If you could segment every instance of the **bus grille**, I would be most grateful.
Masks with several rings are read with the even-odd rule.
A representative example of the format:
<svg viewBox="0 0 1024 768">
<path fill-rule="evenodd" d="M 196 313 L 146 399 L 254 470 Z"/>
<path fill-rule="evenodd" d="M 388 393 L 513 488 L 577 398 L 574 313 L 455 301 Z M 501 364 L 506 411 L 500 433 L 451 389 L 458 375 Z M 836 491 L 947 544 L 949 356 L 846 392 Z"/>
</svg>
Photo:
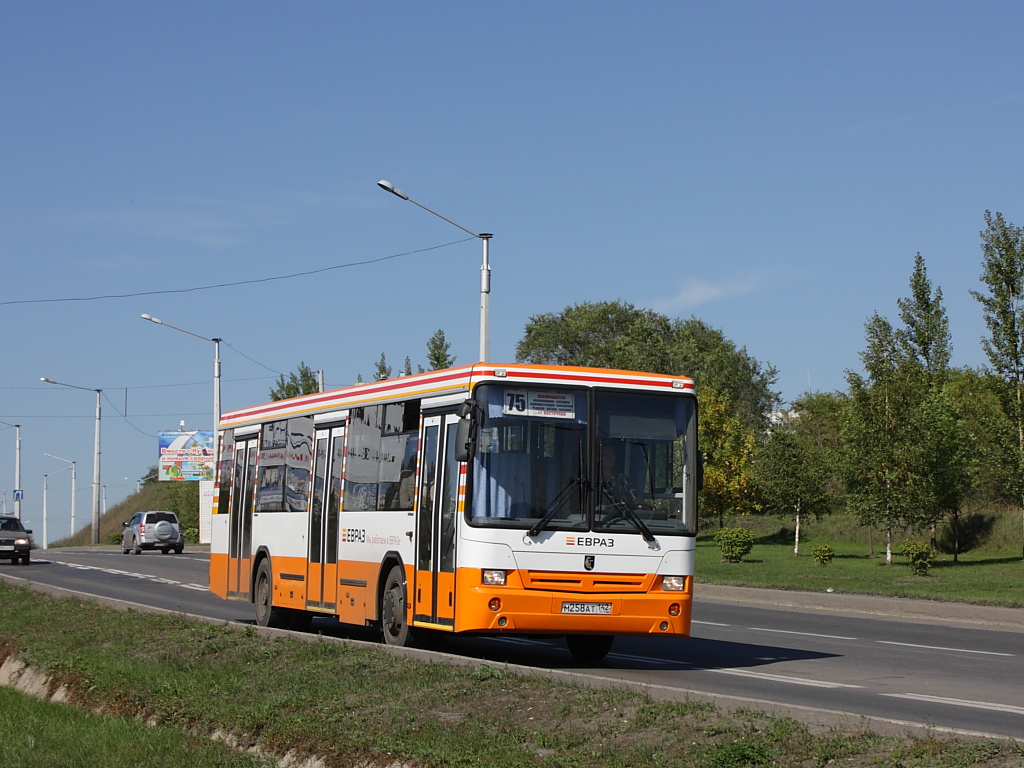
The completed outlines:
<svg viewBox="0 0 1024 768">
<path fill-rule="evenodd" d="M 654 575 L 640 574 L 586 574 L 551 572 L 525 571 L 520 571 L 525 589 L 553 591 L 609 593 L 643 593 L 649 591 L 654 579 Z"/>
</svg>

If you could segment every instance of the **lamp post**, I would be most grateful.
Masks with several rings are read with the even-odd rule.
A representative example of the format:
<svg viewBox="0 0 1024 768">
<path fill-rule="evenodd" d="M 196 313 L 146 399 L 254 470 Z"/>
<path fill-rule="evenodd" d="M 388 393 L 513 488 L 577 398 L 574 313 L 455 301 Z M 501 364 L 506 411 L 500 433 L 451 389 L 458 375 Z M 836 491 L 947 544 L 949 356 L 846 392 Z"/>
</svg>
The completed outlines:
<svg viewBox="0 0 1024 768">
<path fill-rule="evenodd" d="M 71 522 L 71 535 L 73 536 L 75 532 L 75 508 L 76 486 L 76 462 L 59 457 L 48 453 L 44 453 L 45 456 L 58 460 L 63 461 L 70 464 L 71 473 L 71 504 L 70 508 Z"/>
<path fill-rule="evenodd" d="M 465 232 L 482 241 L 482 257 L 480 289 L 480 349 L 479 356 L 481 362 L 486 362 L 489 357 L 489 300 L 491 273 L 489 262 L 489 241 L 494 235 L 487 233 L 476 233 L 451 220 L 414 200 L 387 180 L 379 180 L 378 186 L 388 192 L 402 199 L 410 202 Z"/>
<path fill-rule="evenodd" d="M 102 504 L 103 514 L 105 515 L 107 511 L 107 507 L 106 494 L 107 485 L 105 484 L 102 488 Z M 115 483 L 111 484 L 111 487 L 115 487 L 120 484 L 128 480 L 129 478 L 125 477 Z"/>
<path fill-rule="evenodd" d="M 92 526 L 91 544 L 100 544 L 100 482 L 101 472 L 100 468 L 101 452 L 101 401 L 102 389 L 95 389 L 59 382 L 42 376 L 41 381 L 55 385 L 87 391 L 94 391 L 96 395 L 95 422 L 94 458 L 93 479 Z"/>
<path fill-rule="evenodd" d="M 218 434 L 221 411 L 221 371 L 220 346 L 221 338 L 209 338 L 165 322 L 148 314 L 142 313 L 141 318 L 149 321 L 178 331 L 214 344 L 214 367 L 213 418 L 214 474 L 218 471 L 219 459 L 219 438 Z"/>
<path fill-rule="evenodd" d="M 48 522 L 47 499 L 47 491 L 48 475 L 44 473 L 43 478 L 42 505 L 43 529 L 43 549 L 48 549 Z M 73 469 L 73 467 L 66 467 L 51 474 L 58 474 L 69 469 Z M 72 505 L 73 503 L 73 494 L 72 496 Z"/>
<path fill-rule="evenodd" d="M 14 513 L 20 520 L 21 514 L 21 504 L 23 491 L 21 485 L 21 448 L 20 425 L 10 424 L 4 421 L 0 421 L 0 423 L 15 429 L 15 464 Z"/>
</svg>

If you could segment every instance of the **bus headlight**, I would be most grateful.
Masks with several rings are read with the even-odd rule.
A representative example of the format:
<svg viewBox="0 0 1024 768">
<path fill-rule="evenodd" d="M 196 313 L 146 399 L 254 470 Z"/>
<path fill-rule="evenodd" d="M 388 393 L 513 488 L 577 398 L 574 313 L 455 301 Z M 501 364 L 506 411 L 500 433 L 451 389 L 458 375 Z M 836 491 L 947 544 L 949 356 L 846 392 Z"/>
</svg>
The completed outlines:
<svg viewBox="0 0 1024 768">
<path fill-rule="evenodd" d="M 506 570 L 488 570 L 484 569 L 482 573 L 482 584 L 490 586 L 502 586 L 506 585 Z"/>
<path fill-rule="evenodd" d="M 662 579 L 662 589 L 665 591 L 684 591 L 686 584 L 686 576 L 664 576 Z"/>
</svg>

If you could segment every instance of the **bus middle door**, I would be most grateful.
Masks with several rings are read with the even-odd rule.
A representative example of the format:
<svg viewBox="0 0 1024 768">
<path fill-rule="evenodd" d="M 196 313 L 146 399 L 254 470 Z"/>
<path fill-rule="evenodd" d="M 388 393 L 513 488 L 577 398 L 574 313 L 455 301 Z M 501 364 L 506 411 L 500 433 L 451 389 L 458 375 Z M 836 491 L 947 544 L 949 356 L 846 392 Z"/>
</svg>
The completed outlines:
<svg viewBox="0 0 1024 768">
<path fill-rule="evenodd" d="M 338 576 L 337 572 L 339 511 L 341 498 L 345 437 L 344 426 L 331 429 L 317 430 L 315 435 L 312 497 L 309 515 L 306 608 L 311 611 L 335 613 L 337 604 Z"/>
<path fill-rule="evenodd" d="M 455 437 L 459 418 L 453 414 L 425 417 L 423 423 L 416 547 L 416 569 L 413 596 L 414 624 L 452 631 L 454 627 L 455 561 L 455 542 L 460 472 L 460 464 L 454 459 Z"/>
<path fill-rule="evenodd" d="M 251 550 L 254 489 L 258 439 L 240 440 L 235 445 L 234 476 L 229 523 L 228 560 L 228 596 L 249 596 L 251 571 Z"/>
</svg>

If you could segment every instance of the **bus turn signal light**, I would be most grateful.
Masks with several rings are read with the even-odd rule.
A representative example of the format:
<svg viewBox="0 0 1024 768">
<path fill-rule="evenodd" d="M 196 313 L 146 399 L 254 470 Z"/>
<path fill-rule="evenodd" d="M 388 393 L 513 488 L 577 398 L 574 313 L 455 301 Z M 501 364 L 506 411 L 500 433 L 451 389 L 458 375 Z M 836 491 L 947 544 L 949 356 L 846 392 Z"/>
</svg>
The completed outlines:
<svg viewBox="0 0 1024 768">
<path fill-rule="evenodd" d="M 490 599 L 488 606 L 492 611 L 496 612 L 500 610 L 501 606 L 501 602 L 500 598 L 495 597 Z"/>
</svg>

